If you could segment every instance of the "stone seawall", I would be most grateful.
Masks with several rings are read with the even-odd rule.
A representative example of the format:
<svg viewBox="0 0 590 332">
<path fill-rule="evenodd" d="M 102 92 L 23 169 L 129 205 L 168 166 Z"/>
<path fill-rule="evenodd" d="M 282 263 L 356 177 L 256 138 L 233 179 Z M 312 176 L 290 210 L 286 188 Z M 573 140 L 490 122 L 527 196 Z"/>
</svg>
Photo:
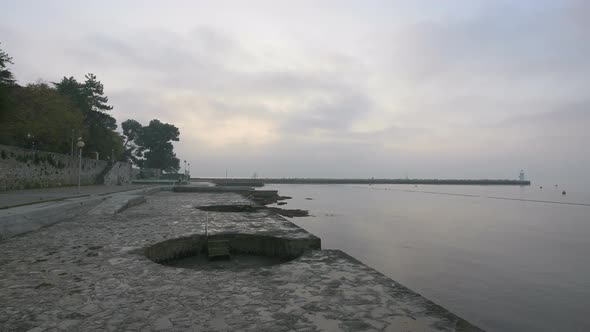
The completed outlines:
<svg viewBox="0 0 590 332">
<path fill-rule="evenodd" d="M 0 145 L 0 191 L 77 185 L 78 181 L 78 175 L 79 161 L 77 157 L 55 153 L 23 149 L 10 146 Z M 107 161 L 82 158 L 82 164 L 80 177 L 82 185 L 89 185 L 98 183 L 108 165 Z"/>
<path fill-rule="evenodd" d="M 116 162 L 113 166 L 109 171 L 104 177 L 104 185 L 118 185 L 129 184 L 135 177 L 136 172 L 134 172 L 131 164 L 124 162 Z"/>
</svg>

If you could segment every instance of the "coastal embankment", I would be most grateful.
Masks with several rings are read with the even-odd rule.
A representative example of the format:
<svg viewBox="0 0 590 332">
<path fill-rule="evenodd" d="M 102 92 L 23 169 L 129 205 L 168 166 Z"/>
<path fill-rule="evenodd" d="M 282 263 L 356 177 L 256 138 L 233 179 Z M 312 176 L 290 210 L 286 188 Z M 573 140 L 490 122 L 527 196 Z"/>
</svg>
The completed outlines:
<svg viewBox="0 0 590 332">
<path fill-rule="evenodd" d="M 368 178 L 370 179 L 338 178 L 260 178 L 256 179 L 248 178 L 193 178 L 192 181 L 209 181 L 218 185 L 229 186 L 262 186 L 265 184 L 397 184 L 420 185 L 507 185 L 528 186 L 532 183 L 528 180 L 494 179 L 384 179 Z"/>
<path fill-rule="evenodd" d="M 320 239 L 283 217 L 280 210 L 265 207 L 251 191 L 205 191 L 198 189 L 167 190 L 146 193 L 138 205 L 128 204 L 127 193 L 122 199 L 105 200 L 92 209 L 92 213 L 82 213 L 63 222 L 15 237 L 5 238 L 0 244 L 0 274 L 1 286 L 0 326 L 2 330 L 53 330 L 76 331 L 132 330 L 161 331 L 288 331 L 292 330 L 319 331 L 329 330 L 358 331 L 482 331 L 474 325 L 339 250 L 323 250 Z M 273 191 L 262 191 L 262 201 L 285 199 Z"/>
</svg>

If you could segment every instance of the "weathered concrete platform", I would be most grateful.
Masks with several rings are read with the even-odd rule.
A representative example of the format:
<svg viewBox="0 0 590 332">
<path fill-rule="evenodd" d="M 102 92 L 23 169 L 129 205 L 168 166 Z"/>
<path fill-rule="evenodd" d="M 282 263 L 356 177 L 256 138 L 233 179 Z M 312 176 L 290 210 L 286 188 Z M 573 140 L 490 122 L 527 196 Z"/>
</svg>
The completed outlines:
<svg viewBox="0 0 590 332">
<path fill-rule="evenodd" d="M 93 215 L 113 215 L 119 213 L 127 208 L 141 204 L 145 202 L 145 198 L 143 194 L 120 194 L 116 195 L 113 195 L 107 199 L 102 202 L 87 213 Z"/>
<path fill-rule="evenodd" d="M 301 257 L 279 265 L 239 270 L 197 270 L 172 267 L 156 263 L 145 256 L 146 250 L 167 241 L 204 234 L 208 218 L 211 234 L 261 234 L 281 238 L 312 241 L 317 238 L 279 216 L 267 212 L 239 213 L 206 212 L 194 208 L 202 205 L 251 203 L 240 195 L 229 193 L 182 193 L 162 192 L 146 197 L 146 203 L 114 215 L 106 214 L 85 215 L 0 243 L 0 331 L 237 331 L 479 331 L 474 326 L 336 249 L 308 251 Z"/>
<path fill-rule="evenodd" d="M 254 191 L 254 187 L 242 186 L 195 186 L 188 185 L 184 186 L 175 186 L 173 189 L 174 192 L 197 192 L 206 193 L 217 192 L 215 193 L 224 192 L 222 193 L 231 192 L 250 192 Z"/>
<path fill-rule="evenodd" d="M 77 187 L 59 187 L 35 189 L 18 190 L 6 191 L 0 192 L 0 209 L 5 209 L 18 206 L 22 206 L 81 197 L 96 196 L 102 196 L 112 194 L 119 192 L 124 192 L 151 187 L 154 185 L 144 185 L 128 185 L 114 186 L 100 185 L 82 186 L 79 191 Z"/>
<path fill-rule="evenodd" d="M 4 239 L 40 229 L 63 221 L 69 220 L 90 211 L 91 214 L 114 214 L 134 205 L 140 204 L 144 201 L 143 196 L 165 189 L 169 189 L 169 187 L 152 186 L 121 192 L 115 191 L 110 193 L 109 189 L 98 190 L 99 195 L 84 195 L 86 196 L 49 201 L 41 203 L 14 207 L 4 209 L 0 209 L 0 242 Z"/>
</svg>

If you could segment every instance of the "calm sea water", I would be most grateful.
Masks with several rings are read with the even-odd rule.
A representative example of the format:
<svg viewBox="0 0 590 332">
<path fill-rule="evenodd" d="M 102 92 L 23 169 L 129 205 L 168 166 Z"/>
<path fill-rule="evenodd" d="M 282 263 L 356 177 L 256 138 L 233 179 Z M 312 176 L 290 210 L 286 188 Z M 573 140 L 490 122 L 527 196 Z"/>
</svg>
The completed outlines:
<svg viewBox="0 0 590 332">
<path fill-rule="evenodd" d="M 489 331 L 590 331 L 590 193 L 569 191 L 563 197 L 561 188 L 482 186 L 336 185 L 271 185 L 268 189 L 278 189 L 282 195 L 293 196 L 284 207 L 308 209 L 313 217 L 291 219 L 297 224 L 322 238 L 322 248 L 343 250 L 372 267 L 466 319 Z"/>
</svg>

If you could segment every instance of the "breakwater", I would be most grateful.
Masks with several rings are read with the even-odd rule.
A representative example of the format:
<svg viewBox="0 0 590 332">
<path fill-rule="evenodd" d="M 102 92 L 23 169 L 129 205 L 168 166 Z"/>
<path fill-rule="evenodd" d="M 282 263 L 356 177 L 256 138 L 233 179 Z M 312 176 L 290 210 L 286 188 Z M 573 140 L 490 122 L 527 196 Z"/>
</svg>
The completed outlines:
<svg viewBox="0 0 590 332">
<path fill-rule="evenodd" d="M 192 181 L 209 181 L 218 185 L 231 186 L 260 186 L 266 184 L 370 184 L 397 184 L 420 185 L 505 185 L 528 186 L 532 183 L 528 180 L 492 179 L 379 179 L 371 178 L 367 179 L 325 178 L 262 178 L 258 179 L 244 178 L 193 178 Z"/>
</svg>

